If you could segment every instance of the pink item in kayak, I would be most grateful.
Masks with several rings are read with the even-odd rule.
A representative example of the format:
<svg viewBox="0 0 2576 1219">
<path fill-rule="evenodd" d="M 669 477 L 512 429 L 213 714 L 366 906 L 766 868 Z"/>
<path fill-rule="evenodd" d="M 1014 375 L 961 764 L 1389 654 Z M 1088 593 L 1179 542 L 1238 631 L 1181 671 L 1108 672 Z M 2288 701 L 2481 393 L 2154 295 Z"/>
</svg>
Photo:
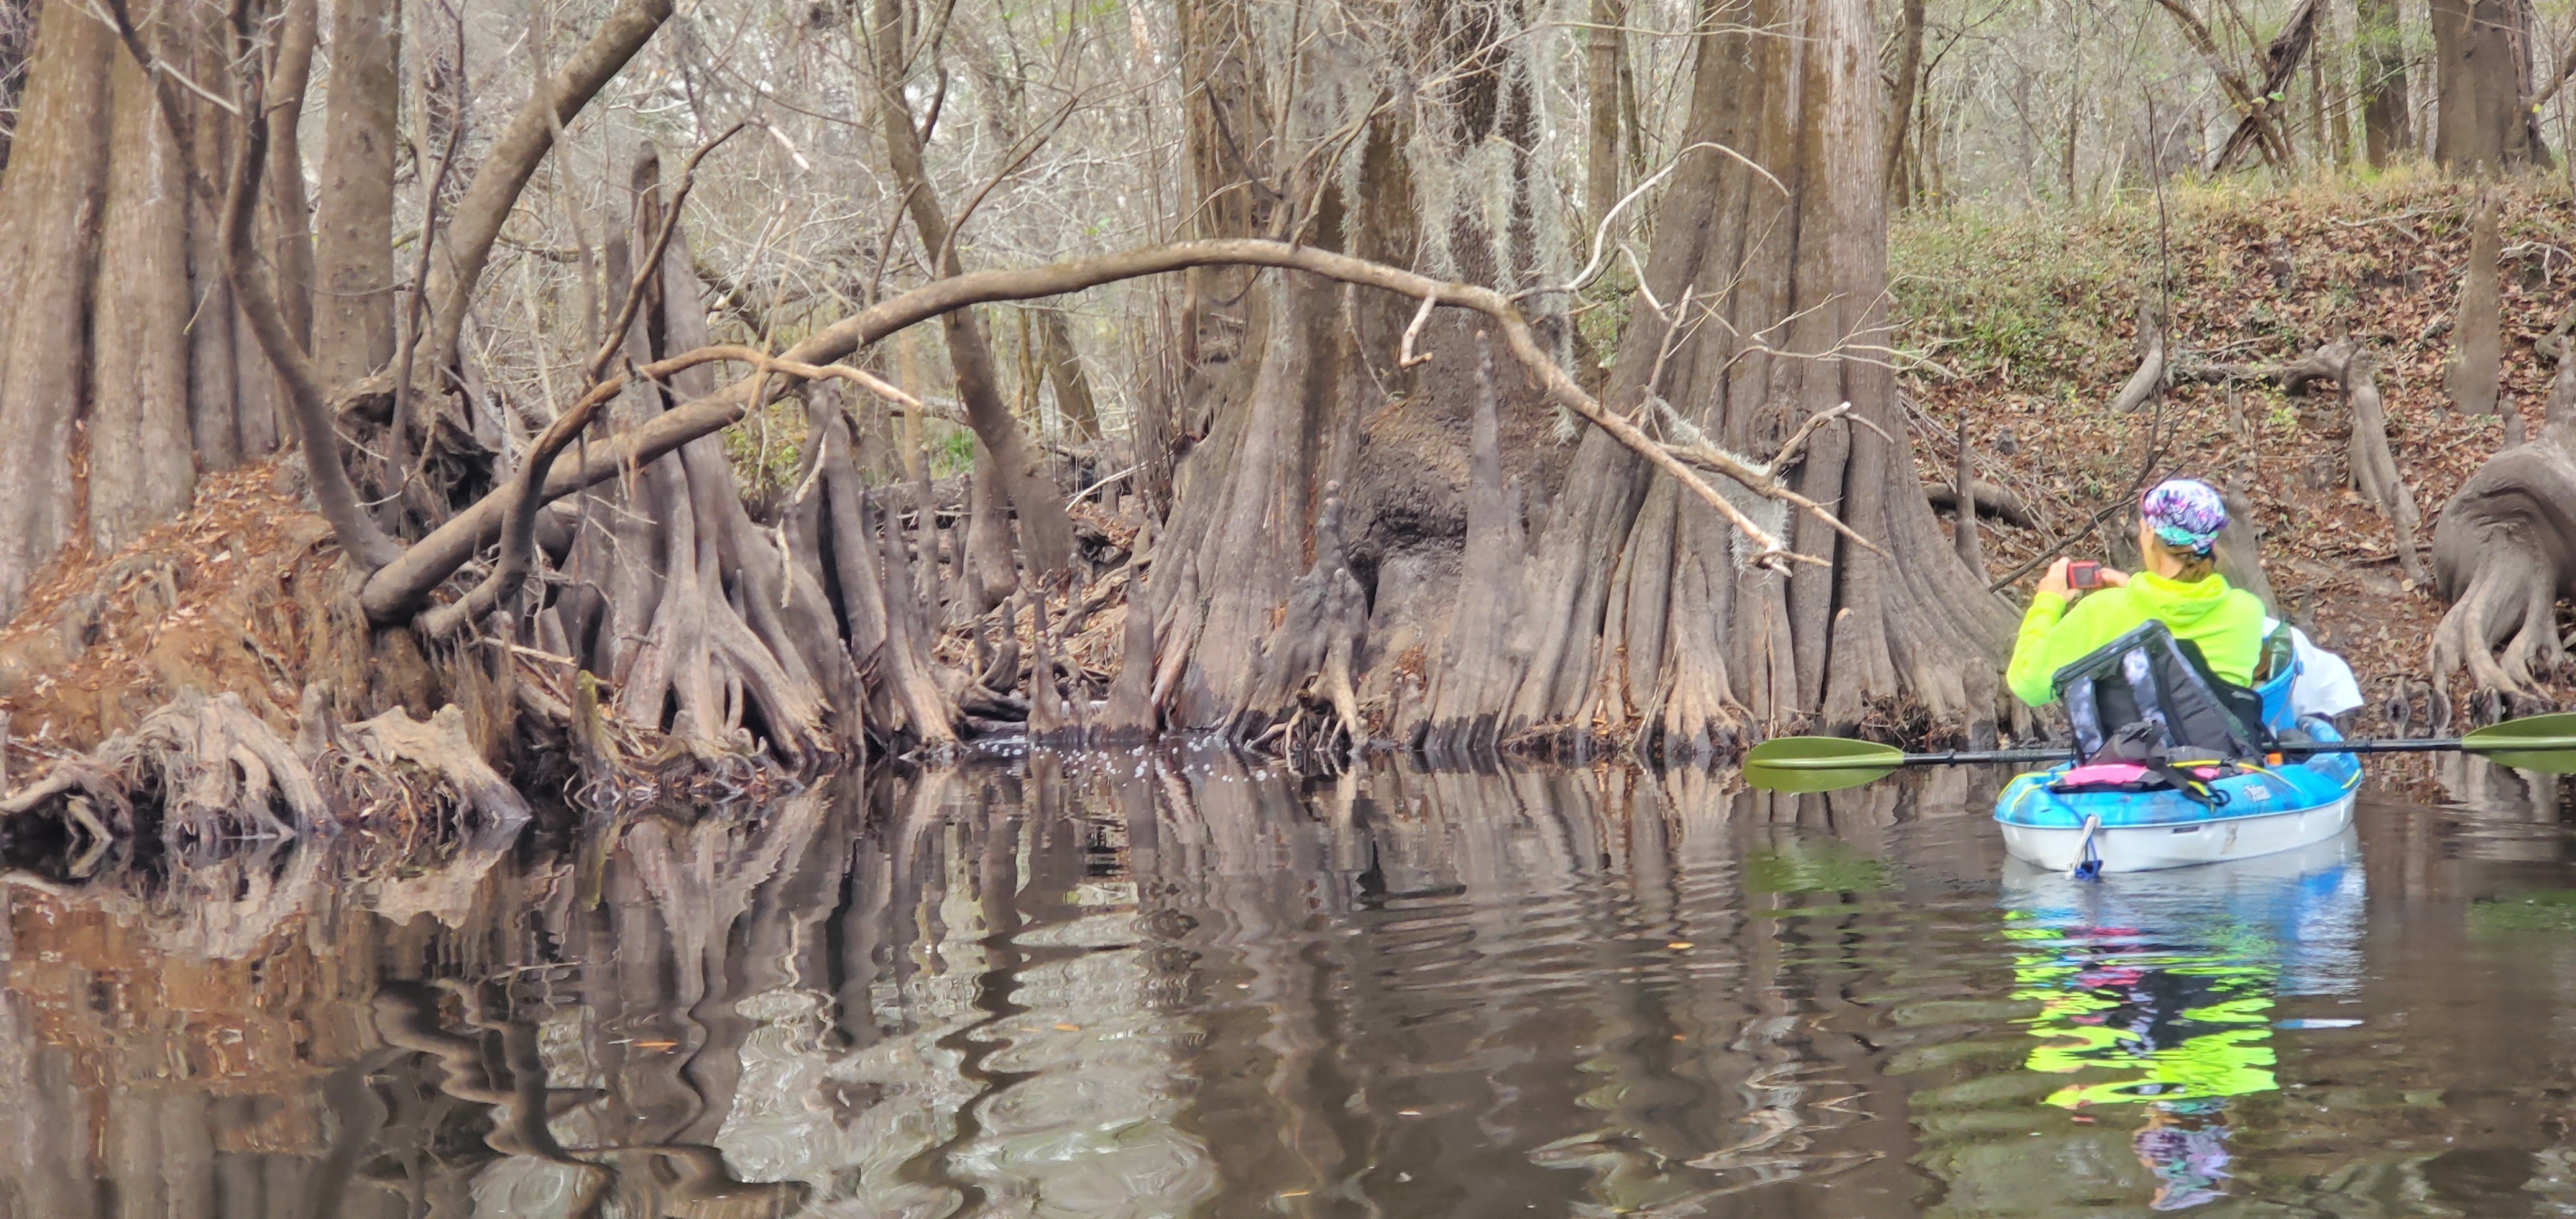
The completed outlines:
<svg viewBox="0 0 2576 1219">
<path fill-rule="evenodd" d="M 2143 765 L 2127 762 L 2103 762 L 2073 768 L 2061 775 L 2052 786 L 2062 789 L 2100 785 L 2107 786 L 2138 783 L 2148 771 Z"/>
</svg>

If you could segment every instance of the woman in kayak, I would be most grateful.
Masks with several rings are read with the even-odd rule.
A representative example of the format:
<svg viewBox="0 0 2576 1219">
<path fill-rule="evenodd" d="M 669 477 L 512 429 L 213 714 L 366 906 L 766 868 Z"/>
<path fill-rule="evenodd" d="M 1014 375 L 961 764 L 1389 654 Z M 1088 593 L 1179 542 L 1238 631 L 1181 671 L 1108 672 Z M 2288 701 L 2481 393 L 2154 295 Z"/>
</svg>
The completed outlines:
<svg viewBox="0 0 2576 1219">
<path fill-rule="evenodd" d="M 2172 479 L 2155 486 L 2141 501 L 2138 539 L 2144 570 L 2134 574 L 2101 568 L 2101 586 L 2071 605 L 2070 560 L 2061 558 L 2047 570 L 2021 625 L 2007 673 L 2007 686 L 2023 701 L 2036 707 L 2054 701 L 2053 678 L 2060 668 L 2091 653 L 2151 619 L 2161 620 L 2176 639 L 2193 641 L 2212 672 L 2231 684 L 2248 685 L 2263 649 L 2265 610 L 2259 598 L 2230 586 L 2215 570 L 2214 544 L 2229 518 L 2219 492 L 2198 480 Z"/>
</svg>

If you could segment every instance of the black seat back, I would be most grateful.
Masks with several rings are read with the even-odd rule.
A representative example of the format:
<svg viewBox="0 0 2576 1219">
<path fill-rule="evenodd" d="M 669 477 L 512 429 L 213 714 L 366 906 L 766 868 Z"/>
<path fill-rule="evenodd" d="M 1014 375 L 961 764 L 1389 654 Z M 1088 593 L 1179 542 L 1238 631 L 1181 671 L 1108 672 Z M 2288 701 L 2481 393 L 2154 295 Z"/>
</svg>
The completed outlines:
<svg viewBox="0 0 2576 1219">
<path fill-rule="evenodd" d="M 2148 742 L 2172 758 L 2249 758 L 2261 755 L 2271 742 L 2258 693 L 2217 677 L 2192 641 L 2175 639 L 2164 622 L 2151 620 L 2059 670 L 2052 682 L 2073 723 L 2079 753 L 2089 760 L 2124 726 L 2146 722 Z"/>
</svg>

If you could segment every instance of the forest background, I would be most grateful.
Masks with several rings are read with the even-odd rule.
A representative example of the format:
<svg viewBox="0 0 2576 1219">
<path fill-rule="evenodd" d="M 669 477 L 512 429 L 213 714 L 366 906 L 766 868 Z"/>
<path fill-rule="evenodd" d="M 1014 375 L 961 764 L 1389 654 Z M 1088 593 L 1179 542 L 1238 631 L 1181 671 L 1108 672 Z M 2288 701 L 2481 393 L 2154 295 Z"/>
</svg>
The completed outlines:
<svg viewBox="0 0 2576 1219">
<path fill-rule="evenodd" d="M 468 788 L 488 761 L 542 787 L 762 754 L 790 763 L 999 737 L 1098 742 L 1189 729 L 1321 758 L 1375 738 L 1457 758 L 1502 748 L 1701 757 L 1798 727 L 1977 740 L 2045 731 L 1996 686 L 2020 582 L 2058 551 L 2119 553 L 2123 510 L 2147 478 L 2192 473 L 2229 486 L 2241 509 L 2228 570 L 2361 665 L 2378 716 L 2403 729 L 2568 699 L 2565 595 L 2576 573 L 2576 383 L 2567 352 L 2576 12 L 2529 0 L 2159 0 L 2153 4 L 1819 0 L 1196 0 L 1053 4 L 607 0 L 11 0 L 0 28 L 0 726 L 19 775 L 71 758 L 185 787 L 209 752 L 249 750 L 283 772 L 428 720 L 415 762 Z M 9 797 L 10 812 L 107 784 L 64 772 Z"/>
</svg>

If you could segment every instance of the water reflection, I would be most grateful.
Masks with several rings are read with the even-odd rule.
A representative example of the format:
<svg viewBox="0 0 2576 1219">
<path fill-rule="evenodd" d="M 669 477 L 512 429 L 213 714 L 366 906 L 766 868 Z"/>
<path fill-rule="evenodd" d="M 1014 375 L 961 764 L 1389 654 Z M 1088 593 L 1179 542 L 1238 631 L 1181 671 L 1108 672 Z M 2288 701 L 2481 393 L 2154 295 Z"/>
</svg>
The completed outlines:
<svg viewBox="0 0 2576 1219">
<path fill-rule="evenodd" d="M 2003 870 L 2004 937 L 2014 948 L 2015 997 L 2040 1004 L 2027 1022 L 2039 1043 L 2024 1062 L 2026 1070 L 2071 1077 L 2044 1100 L 2098 1122 L 2138 1123 L 2132 1149 L 2154 1178 L 2153 1210 L 2180 1210 L 2224 1197 L 2231 1176 L 2229 1098 L 2275 1091 L 2275 1005 L 2283 995 L 2347 995 L 2355 988 L 2364 893 L 2357 835 L 2351 831 L 2328 843 L 2225 867 L 2127 875 L 2084 883 L 2011 861 Z M 2310 1019 L 2287 1022 L 2299 1028 L 2341 1027 L 2354 1022 Z M 2135 1105 L 2134 1117 L 2096 1108 Z"/>
<path fill-rule="evenodd" d="M 1976 774 L 1795 799 L 1732 791 L 1707 775 L 1600 769 L 1430 775 L 1393 767 L 1314 781 L 1256 769 L 1220 754 L 1168 753 L 854 779 L 753 812 L 670 810 L 609 825 L 477 829 L 394 843 L 360 834 L 217 860 L 122 867 L 82 881 L 37 859 L 10 880 L 0 1001 L 0 1215 L 203 1215 L 1986 1215 L 2254 1205 L 2333 1215 L 2530 1213 L 2576 1197 L 2558 1082 L 2576 1062 L 2576 1019 L 2559 1017 L 2576 946 L 2547 895 L 2576 888 L 2559 854 L 2409 850 L 2475 835 L 2433 810 L 2379 808 L 2324 855 L 2085 886 L 2004 869 Z M 2524 818 L 2516 842 L 2557 832 Z"/>
</svg>

